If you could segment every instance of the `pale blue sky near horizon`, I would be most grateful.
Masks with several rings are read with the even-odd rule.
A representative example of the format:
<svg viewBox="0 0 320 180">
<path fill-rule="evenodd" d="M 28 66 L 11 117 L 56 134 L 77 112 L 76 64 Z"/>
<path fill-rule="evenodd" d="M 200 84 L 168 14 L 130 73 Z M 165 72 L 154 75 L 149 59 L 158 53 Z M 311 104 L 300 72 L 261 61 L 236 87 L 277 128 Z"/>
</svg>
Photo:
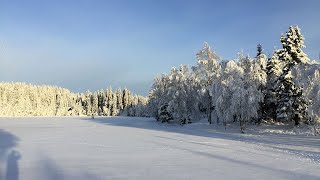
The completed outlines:
<svg viewBox="0 0 320 180">
<path fill-rule="evenodd" d="M 206 40 L 222 59 L 235 59 L 240 50 L 254 58 L 257 44 L 262 44 L 266 54 L 271 54 L 273 49 L 281 46 L 279 40 L 281 33 L 285 33 L 290 25 L 299 25 L 305 38 L 306 52 L 311 59 L 318 59 L 320 51 L 320 1 L 316 0 L 299 1 L 295 0 L 271 0 L 267 1 L 249 0 L 245 1 L 229 0 L 220 1 L 206 0 L 75 0 L 57 0 L 53 1 L 31 0 L 0 0 L 0 81 L 16 81 L 37 84 L 44 84 L 55 85 L 67 88 L 74 92 L 83 92 L 88 89 L 92 90 L 105 89 L 111 85 L 114 89 L 119 86 L 127 88 L 138 94 L 147 95 L 154 77 L 159 74 L 169 72 L 171 67 L 186 64 L 191 66 L 196 64 L 195 54 L 202 46 Z"/>
</svg>

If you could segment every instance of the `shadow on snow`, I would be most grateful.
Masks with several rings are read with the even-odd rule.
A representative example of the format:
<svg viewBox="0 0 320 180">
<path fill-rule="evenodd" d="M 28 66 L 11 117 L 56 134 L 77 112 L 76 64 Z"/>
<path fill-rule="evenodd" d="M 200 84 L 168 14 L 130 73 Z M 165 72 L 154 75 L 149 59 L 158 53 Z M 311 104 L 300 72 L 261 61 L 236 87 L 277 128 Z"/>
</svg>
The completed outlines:
<svg viewBox="0 0 320 180">
<path fill-rule="evenodd" d="M 232 132 L 221 130 L 217 130 L 213 127 L 216 125 L 204 125 L 199 126 L 192 124 L 183 126 L 175 124 L 169 124 L 157 122 L 154 118 L 145 118 L 123 117 L 101 117 L 93 119 L 84 117 L 80 119 L 84 120 L 99 123 L 111 126 L 115 126 L 137 128 L 174 133 L 213 138 L 216 138 L 243 142 L 256 144 L 266 146 L 282 151 L 315 161 L 315 162 L 320 163 L 320 136 L 289 135 L 281 134 L 244 134 Z M 304 148 L 302 150 L 297 150 L 296 147 Z M 201 143 L 198 145 L 207 145 Z"/>
<path fill-rule="evenodd" d="M 19 139 L 14 135 L 6 131 L 0 129 L 0 180 L 19 180 L 19 161 L 22 157 L 19 151 L 15 149 L 18 143 Z M 64 173 L 63 169 L 60 168 L 51 160 L 44 158 L 46 160 L 41 160 L 38 164 L 40 168 L 36 170 L 35 179 L 39 179 L 54 180 L 64 180 L 71 179 L 85 180 L 89 179 L 94 180 L 103 179 L 102 177 L 98 177 L 92 174 L 84 172 L 79 173 L 75 174 L 70 174 Z"/>
<path fill-rule="evenodd" d="M 16 136 L 6 131 L 0 129 L 0 165 L 5 163 L 5 169 L 1 168 L 0 171 L 0 179 L 11 180 L 18 180 L 19 175 L 19 171 L 18 162 L 21 157 L 20 152 L 12 148 L 16 147 L 19 140 Z M 0 166 L 1 167 L 3 167 L 4 166 Z"/>
</svg>

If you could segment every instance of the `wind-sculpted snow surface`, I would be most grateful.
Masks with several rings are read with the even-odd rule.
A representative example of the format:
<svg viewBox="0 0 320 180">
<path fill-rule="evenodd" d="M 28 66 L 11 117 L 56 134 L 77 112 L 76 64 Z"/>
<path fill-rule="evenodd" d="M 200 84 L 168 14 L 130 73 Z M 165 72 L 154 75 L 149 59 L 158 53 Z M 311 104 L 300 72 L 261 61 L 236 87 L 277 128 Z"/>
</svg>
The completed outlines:
<svg viewBox="0 0 320 180">
<path fill-rule="evenodd" d="M 27 179 L 37 180 L 76 179 L 135 179 L 139 180 L 160 179 L 247 179 L 320 179 L 320 138 L 316 136 L 303 136 L 283 134 L 267 134 L 250 132 L 246 134 L 238 134 L 230 128 L 226 131 L 222 128 L 199 122 L 185 126 L 156 123 L 154 118 L 108 117 L 91 119 L 86 117 L 36 117 L 34 118 L 0 118 L 0 179 L 22 180 Z"/>
</svg>

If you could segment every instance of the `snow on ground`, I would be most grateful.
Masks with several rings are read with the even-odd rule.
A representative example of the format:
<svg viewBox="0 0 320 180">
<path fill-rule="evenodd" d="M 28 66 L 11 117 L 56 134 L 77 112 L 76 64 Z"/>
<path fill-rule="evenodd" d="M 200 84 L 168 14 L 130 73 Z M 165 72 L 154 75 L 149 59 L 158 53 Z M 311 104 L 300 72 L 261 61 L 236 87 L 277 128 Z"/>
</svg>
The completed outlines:
<svg viewBox="0 0 320 180">
<path fill-rule="evenodd" d="M 320 179 L 320 140 L 318 136 L 304 136 L 283 134 L 255 133 L 239 134 L 231 129 L 226 131 L 222 127 L 210 126 L 203 123 L 196 123 L 185 126 L 163 124 L 157 123 L 151 118 L 113 117 L 92 119 L 85 117 L 35 117 L 33 118 L 0 118 L 0 179 L 23 180 L 89 179 L 135 179 L 139 180 L 160 179 L 238 179 Z"/>
</svg>

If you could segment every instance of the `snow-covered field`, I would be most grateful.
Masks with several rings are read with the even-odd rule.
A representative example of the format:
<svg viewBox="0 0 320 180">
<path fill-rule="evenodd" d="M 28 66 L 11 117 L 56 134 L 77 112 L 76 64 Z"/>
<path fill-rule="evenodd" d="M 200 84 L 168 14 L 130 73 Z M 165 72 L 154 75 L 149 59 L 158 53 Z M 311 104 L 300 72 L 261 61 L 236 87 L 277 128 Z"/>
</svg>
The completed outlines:
<svg viewBox="0 0 320 180">
<path fill-rule="evenodd" d="M 107 118 L 67 117 L 54 118 L 44 117 L 35 117 L 33 118 L 0 118 L 0 179 L 24 180 L 89 179 L 135 179 L 139 180 L 162 179 L 237 179 L 320 179 L 320 138 L 316 136 L 303 136 L 283 134 L 253 133 L 241 134 L 200 123 L 196 123 L 185 126 L 162 124 L 157 123 L 151 118 L 111 117 Z"/>
</svg>

